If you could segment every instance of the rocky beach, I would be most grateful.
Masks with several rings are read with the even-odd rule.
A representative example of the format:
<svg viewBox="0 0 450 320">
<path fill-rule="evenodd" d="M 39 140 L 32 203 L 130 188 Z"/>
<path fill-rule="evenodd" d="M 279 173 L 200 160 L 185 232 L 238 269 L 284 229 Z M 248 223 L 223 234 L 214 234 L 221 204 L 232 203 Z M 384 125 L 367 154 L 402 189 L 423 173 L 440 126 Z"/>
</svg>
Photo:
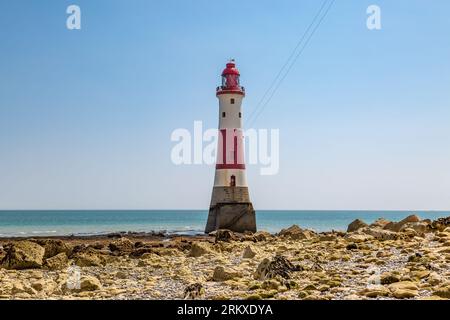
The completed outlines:
<svg viewBox="0 0 450 320">
<path fill-rule="evenodd" d="M 203 236 L 167 236 L 163 234 L 146 234 L 124 233 L 87 237 L 21 238 L 0 239 L 0 299 L 250 299 L 326 300 L 393 299 L 450 299 L 450 217 L 433 220 L 421 220 L 417 215 L 411 215 L 400 221 L 392 222 L 381 218 L 369 225 L 359 219 L 352 222 L 346 232 L 331 231 L 319 233 L 294 225 L 275 234 L 262 232 L 240 234 L 225 230 L 219 230 Z"/>
</svg>

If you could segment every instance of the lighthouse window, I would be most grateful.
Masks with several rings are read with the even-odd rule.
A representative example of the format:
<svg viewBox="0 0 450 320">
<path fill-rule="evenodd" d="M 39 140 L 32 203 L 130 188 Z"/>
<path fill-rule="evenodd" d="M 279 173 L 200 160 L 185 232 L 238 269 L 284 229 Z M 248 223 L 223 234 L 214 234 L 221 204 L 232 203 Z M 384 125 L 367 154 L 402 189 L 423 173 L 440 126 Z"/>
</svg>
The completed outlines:
<svg viewBox="0 0 450 320">
<path fill-rule="evenodd" d="M 235 104 L 235 99 L 233 98 L 231 98 L 230 102 L 231 104 Z"/>
<path fill-rule="evenodd" d="M 225 118 L 226 114 L 225 112 L 222 112 L 222 117 Z"/>
<path fill-rule="evenodd" d="M 243 117 L 242 116 L 242 114 L 243 113 L 239 112 L 239 118 Z"/>
</svg>

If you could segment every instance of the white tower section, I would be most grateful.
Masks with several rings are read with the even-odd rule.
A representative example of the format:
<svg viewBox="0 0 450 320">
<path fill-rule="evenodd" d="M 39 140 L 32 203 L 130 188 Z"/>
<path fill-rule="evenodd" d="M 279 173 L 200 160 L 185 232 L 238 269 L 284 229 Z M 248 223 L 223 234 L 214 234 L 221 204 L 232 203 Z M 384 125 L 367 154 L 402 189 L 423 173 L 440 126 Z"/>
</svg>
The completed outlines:
<svg viewBox="0 0 450 320">
<path fill-rule="evenodd" d="M 218 95 L 219 103 L 219 143 L 217 155 L 217 162 L 214 186 L 225 186 L 248 187 L 247 183 L 244 160 L 245 160 L 244 149 L 243 120 L 242 101 L 244 97 L 242 94 L 229 93 Z"/>
</svg>

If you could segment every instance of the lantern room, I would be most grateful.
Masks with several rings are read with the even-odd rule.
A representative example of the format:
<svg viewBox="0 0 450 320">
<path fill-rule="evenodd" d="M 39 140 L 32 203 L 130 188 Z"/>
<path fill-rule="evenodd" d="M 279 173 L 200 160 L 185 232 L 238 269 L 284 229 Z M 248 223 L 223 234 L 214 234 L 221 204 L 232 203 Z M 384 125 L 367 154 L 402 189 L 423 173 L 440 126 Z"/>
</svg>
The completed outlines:
<svg viewBox="0 0 450 320">
<path fill-rule="evenodd" d="M 234 59 L 227 63 L 225 68 L 222 73 L 222 85 L 217 88 L 217 95 L 228 93 L 232 93 L 245 95 L 245 91 L 244 87 L 240 86 L 240 73 L 236 67 Z"/>
</svg>

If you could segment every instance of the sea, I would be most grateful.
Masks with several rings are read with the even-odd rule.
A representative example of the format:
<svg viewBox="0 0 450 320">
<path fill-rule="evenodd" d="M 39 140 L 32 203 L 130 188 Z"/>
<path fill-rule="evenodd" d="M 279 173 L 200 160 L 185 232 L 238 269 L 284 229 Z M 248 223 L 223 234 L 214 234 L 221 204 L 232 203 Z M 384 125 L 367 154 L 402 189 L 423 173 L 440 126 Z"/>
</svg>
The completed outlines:
<svg viewBox="0 0 450 320">
<path fill-rule="evenodd" d="M 203 210 L 60 210 L 6 211 L 2 210 L 0 214 L 0 237 L 16 237 L 84 235 L 98 235 L 119 232 L 162 232 L 167 234 L 190 235 L 202 234 L 206 223 L 208 211 Z M 298 211 L 288 210 L 264 210 L 256 212 L 257 229 L 275 233 L 294 224 L 319 232 L 332 230 L 345 231 L 349 223 L 358 218 L 370 223 L 381 217 L 393 221 L 398 221 L 411 214 L 415 214 L 424 219 L 433 219 L 450 216 L 450 211 L 310 211 L 302 210 Z"/>
</svg>

